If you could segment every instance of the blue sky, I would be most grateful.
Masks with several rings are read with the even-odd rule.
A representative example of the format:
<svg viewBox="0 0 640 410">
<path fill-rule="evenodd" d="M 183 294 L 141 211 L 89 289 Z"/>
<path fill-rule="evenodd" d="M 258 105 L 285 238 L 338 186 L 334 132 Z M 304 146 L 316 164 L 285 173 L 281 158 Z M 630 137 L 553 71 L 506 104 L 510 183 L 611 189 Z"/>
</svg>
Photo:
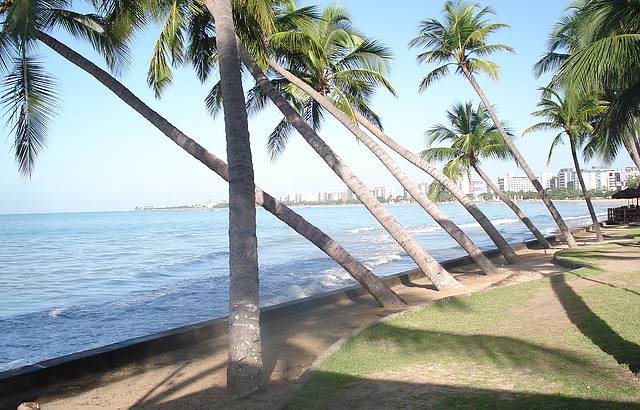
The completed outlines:
<svg viewBox="0 0 640 410">
<path fill-rule="evenodd" d="M 18 174 L 12 151 L 12 137 L 5 128 L 0 143 L 0 213 L 128 210 L 140 205 L 174 205 L 226 198 L 228 188 L 224 181 L 185 153 L 97 82 L 74 66 L 42 47 L 40 54 L 60 84 L 61 104 L 59 114 L 49 132 L 48 145 L 38 160 L 33 178 L 26 181 Z M 371 103 L 382 119 L 386 130 L 402 144 L 416 152 L 424 148 L 424 130 L 444 120 L 445 110 L 458 101 L 478 100 L 467 80 L 452 74 L 419 95 L 416 85 L 429 68 L 415 63 L 416 50 L 407 49 L 407 43 L 416 33 L 418 20 L 438 16 L 444 1 L 399 1 L 380 7 L 378 2 L 353 0 L 341 2 L 349 8 L 355 24 L 366 34 L 377 38 L 392 48 L 395 58 L 390 79 L 398 93 L 398 99 L 380 91 Z M 511 45 L 518 53 L 496 55 L 494 59 L 503 69 L 502 78 L 496 82 L 482 76 L 478 80 L 504 120 L 508 120 L 518 135 L 535 120 L 530 116 L 540 95 L 537 90 L 547 79 L 535 79 L 530 69 L 543 52 L 548 32 L 569 3 L 564 1 L 523 2 L 496 0 L 481 3 L 496 8 L 498 21 L 510 24 L 511 28 L 496 35 L 494 41 Z M 178 70 L 173 83 L 160 101 L 146 87 L 146 70 L 158 30 L 151 28 L 138 36 L 134 43 L 132 65 L 119 77 L 131 90 L 185 132 L 221 158 L 226 157 L 222 117 L 212 120 L 204 110 L 203 99 L 212 83 L 201 85 L 188 67 Z M 278 197 L 289 191 L 343 190 L 344 186 L 298 135 L 294 134 L 284 155 L 276 162 L 271 162 L 266 154 L 266 138 L 281 116 L 272 107 L 249 119 L 257 185 Z M 328 120 L 320 134 L 369 186 L 399 186 L 366 149 L 333 121 Z M 518 144 L 535 172 L 571 166 L 569 152 L 561 146 L 549 167 L 545 166 L 547 151 L 554 133 L 538 133 L 519 139 Z M 493 177 L 518 170 L 514 163 L 486 163 L 485 168 Z M 100 60 L 89 48 L 62 34 L 58 37 L 95 61 Z M 404 169 L 418 182 L 430 180 L 426 175 L 398 158 Z M 614 166 L 630 165 L 627 157 L 621 156 Z M 300 3 L 325 5 L 331 2 L 304 2 Z"/>
</svg>

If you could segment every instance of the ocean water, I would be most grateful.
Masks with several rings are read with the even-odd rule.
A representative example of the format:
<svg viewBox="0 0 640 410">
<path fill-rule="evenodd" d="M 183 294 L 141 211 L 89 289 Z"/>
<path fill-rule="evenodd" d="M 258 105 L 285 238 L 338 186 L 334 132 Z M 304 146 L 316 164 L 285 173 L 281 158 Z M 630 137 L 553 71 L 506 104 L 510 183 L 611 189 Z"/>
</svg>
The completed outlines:
<svg viewBox="0 0 640 410">
<path fill-rule="evenodd" d="M 169 211 L 0 215 L 0 370 L 15 368 L 52 358 L 226 315 L 228 274 L 227 210 L 211 211 Z M 267 212 L 258 208 L 258 234 L 262 305 L 270 305 L 344 287 L 355 283 L 346 272 L 314 246 Z M 368 213 L 362 206 L 296 208 L 297 212 L 331 236 L 376 273 L 383 276 L 414 268 L 414 263 Z M 417 205 L 391 205 L 389 209 L 436 259 L 445 260 L 465 254 Z M 480 206 L 509 242 L 514 243 L 533 238 L 524 225 L 503 204 L 491 203 Z M 447 204 L 440 208 L 463 228 L 482 249 L 489 249 L 493 245 L 474 220 L 459 205 Z M 542 203 L 523 203 L 522 208 L 545 235 L 557 231 Z M 581 226 L 590 223 L 586 207 L 580 203 L 556 203 L 569 226 Z M 606 215 L 606 205 L 595 205 L 601 219 Z"/>
</svg>

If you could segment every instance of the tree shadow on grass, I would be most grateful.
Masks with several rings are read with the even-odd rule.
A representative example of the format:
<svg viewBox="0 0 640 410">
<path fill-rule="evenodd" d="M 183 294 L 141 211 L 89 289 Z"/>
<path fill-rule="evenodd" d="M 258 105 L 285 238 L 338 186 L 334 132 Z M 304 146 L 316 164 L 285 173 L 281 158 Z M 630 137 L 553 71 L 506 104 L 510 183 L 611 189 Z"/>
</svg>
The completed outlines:
<svg viewBox="0 0 640 410">
<path fill-rule="evenodd" d="M 362 333 L 354 342 L 358 345 L 354 353 L 347 351 L 337 358 L 337 368 L 356 369 L 363 377 L 334 371 L 331 363 L 323 370 L 316 371 L 307 385 L 287 404 L 286 409 L 368 409 L 400 408 L 419 409 L 425 408 L 504 409 L 520 408 L 537 409 L 557 408 L 576 409 L 625 409 L 638 408 L 638 403 L 610 401 L 545 392 L 525 387 L 529 383 L 539 383 L 538 379 L 548 374 L 564 377 L 571 377 L 597 365 L 572 351 L 548 347 L 513 337 L 478 334 L 460 334 L 400 327 L 392 323 L 382 322 Z M 384 360 L 391 360 L 386 373 Z M 495 388 L 475 387 L 484 384 Z M 548 382 L 552 391 L 554 383 Z M 528 375 L 534 377 L 527 382 Z M 405 357 L 413 358 L 404 362 Z M 517 389 L 509 386 L 520 385 Z M 543 390 L 544 386 L 535 385 Z"/>
<path fill-rule="evenodd" d="M 331 409 L 458 409 L 607 409 L 637 409 L 639 404 L 632 402 L 623 402 L 572 397 L 559 394 L 550 394 L 527 392 L 517 392 L 508 390 L 453 386 L 444 384 L 422 383 L 408 381 L 374 380 L 363 377 L 354 377 L 328 372 L 319 372 L 316 376 L 318 381 L 336 380 L 341 383 L 328 391 L 318 388 L 304 392 L 286 406 L 286 410 L 314 409 L 318 410 Z"/>
<path fill-rule="evenodd" d="M 636 375 L 640 369 L 640 346 L 634 343 L 628 341 L 620 336 L 601 318 L 591 311 L 589 307 L 579 295 L 566 283 L 566 279 L 564 275 L 557 275 L 550 278 L 551 285 L 571 322 L 575 325 L 582 334 L 588 338 L 602 351 L 614 357 L 619 364 L 627 366 Z"/>
<path fill-rule="evenodd" d="M 425 381 L 421 382 L 409 376 L 404 381 L 374 379 L 363 376 L 354 376 L 326 371 L 316 371 L 304 389 L 294 397 L 296 382 L 281 382 L 280 386 L 269 385 L 265 390 L 244 399 L 234 399 L 228 396 L 222 388 L 215 387 L 176 398 L 164 397 L 160 400 L 150 400 L 135 408 L 174 409 L 196 408 L 217 409 L 271 409 L 281 408 L 286 404 L 288 409 L 319 409 L 450 408 L 602 408 L 637 408 L 637 404 L 569 397 L 561 395 L 512 391 L 502 388 L 489 389 L 464 386 L 459 380 L 452 376 L 452 385 L 436 384 Z M 360 350 L 366 353 L 364 357 L 357 357 L 361 365 L 368 366 L 396 355 L 401 364 L 404 357 L 420 358 L 428 353 L 434 360 L 425 359 L 425 366 L 440 362 L 439 358 L 449 358 L 462 363 L 460 377 L 469 379 L 473 373 L 483 372 L 484 365 L 497 372 L 507 371 L 508 376 L 532 371 L 551 372 L 561 374 L 574 373 L 594 364 L 573 352 L 541 346 L 518 338 L 491 335 L 473 334 L 469 335 L 399 327 L 393 324 L 382 322 L 364 332 L 356 339 L 357 343 L 364 344 Z M 487 375 L 490 384 L 494 376 Z M 443 360 L 441 364 L 446 367 L 447 361 Z M 464 370 L 466 362 L 469 370 Z"/>
<path fill-rule="evenodd" d="M 628 292 L 638 296 L 640 296 L 640 292 L 625 287 L 621 287 L 608 282 L 606 282 L 595 279 L 582 275 L 579 274 L 575 272 L 568 272 L 568 273 L 581 279 L 596 283 L 607 286 L 613 288 L 623 290 L 626 292 Z"/>
</svg>

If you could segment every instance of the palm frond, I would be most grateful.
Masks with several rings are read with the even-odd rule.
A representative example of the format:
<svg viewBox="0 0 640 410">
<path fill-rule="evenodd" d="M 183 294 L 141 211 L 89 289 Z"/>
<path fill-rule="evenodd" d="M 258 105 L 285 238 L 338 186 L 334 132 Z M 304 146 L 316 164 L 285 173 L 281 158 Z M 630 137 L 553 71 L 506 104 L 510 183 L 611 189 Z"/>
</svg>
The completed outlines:
<svg viewBox="0 0 640 410">
<path fill-rule="evenodd" d="M 208 94 L 205 98 L 205 105 L 209 114 L 214 118 L 221 112 L 222 108 L 222 97 L 221 84 L 218 80 L 214 85 Z"/>
<path fill-rule="evenodd" d="M 18 163 L 20 173 L 26 177 L 30 177 L 33 173 L 36 159 L 46 143 L 48 129 L 58 109 L 58 102 L 57 83 L 46 71 L 41 61 L 24 54 L 21 58 L 16 58 L 13 70 L 7 75 L 2 83 L 0 94 L 0 104 L 4 109 L 8 127 L 14 135 L 14 143 L 15 157 Z"/>
<path fill-rule="evenodd" d="M 294 130 L 292 124 L 288 122 L 286 118 L 283 118 L 276 126 L 269 136 L 267 143 L 267 151 L 271 160 L 274 161 L 280 158 L 286 148 L 290 136 Z"/>
<path fill-rule="evenodd" d="M 50 24 L 55 27 L 60 27 L 76 38 L 89 42 L 94 49 L 102 56 L 112 72 L 119 73 L 124 67 L 128 66 L 130 56 L 126 39 L 120 38 L 111 32 L 108 22 L 104 17 L 96 14 L 83 14 L 68 10 L 60 9 L 51 10 Z"/>
<path fill-rule="evenodd" d="M 419 92 L 421 93 L 425 91 L 428 87 L 441 78 L 446 76 L 449 72 L 449 65 L 444 65 L 435 69 L 430 72 L 420 81 L 419 86 Z"/>
</svg>

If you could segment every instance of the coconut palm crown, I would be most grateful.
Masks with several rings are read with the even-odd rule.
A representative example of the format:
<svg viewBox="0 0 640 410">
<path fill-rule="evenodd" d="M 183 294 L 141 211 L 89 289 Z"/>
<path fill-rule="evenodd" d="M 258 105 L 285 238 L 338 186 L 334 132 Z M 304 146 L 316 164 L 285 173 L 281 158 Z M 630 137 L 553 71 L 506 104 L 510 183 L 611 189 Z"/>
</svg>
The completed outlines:
<svg viewBox="0 0 640 410">
<path fill-rule="evenodd" d="M 598 126 L 598 132 L 605 133 L 634 135 L 637 127 L 637 120 L 640 115 L 640 81 L 637 74 L 640 69 L 640 1 L 602 0 L 585 0 L 575 9 L 571 19 L 574 23 L 573 32 L 574 38 L 570 45 L 570 56 L 560 65 L 553 84 L 565 84 L 570 88 L 588 94 L 594 89 L 611 95 L 610 106 Z"/>
<path fill-rule="evenodd" d="M 493 44 L 488 42 L 488 37 L 500 29 L 510 27 L 506 24 L 489 22 L 488 18 L 495 14 L 494 10 L 489 7 L 482 8 L 476 3 L 469 3 L 461 1 L 447 1 L 443 10 L 444 17 L 442 21 L 432 18 L 424 20 L 419 23 L 419 34 L 409 42 L 410 47 L 418 47 L 424 50 L 416 56 L 419 63 L 436 64 L 440 65 L 428 73 L 420 82 L 419 89 L 422 92 L 434 82 L 449 74 L 451 66 L 456 67 L 456 72 L 461 73 L 464 66 L 472 73 L 483 73 L 495 80 L 500 77 L 500 68 L 496 63 L 486 59 L 489 54 L 499 51 L 514 52 L 510 46 L 502 44 Z"/>
<path fill-rule="evenodd" d="M 428 161 L 447 162 L 443 170 L 447 176 L 454 180 L 458 180 L 463 176 L 468 174 L 470 167 L 478 167 L 483 159 L 506 160 L 512 158 L 511 152 L 493 123 L 485 108 L 480 104 L 474 109 L 472 102 L 458 103 L 451 109 L 447 111 L 447 117 L 452 127 L 439 124 L 426 131 L 427 143 L 427 149 L 421 152 L 421 156 Z M 445 143 L 447 146 L 433 146 L 438 143 Z"/>
<path fill-rule="evenodd" d="M 381 85 L 395 96 L 394 89 L 386 78 L 391 58 L 390 50 L 376 40 L 367 37 L 359 32 L 353 25 L 346 9 L 340 6 L 332 5 L 326 8 L 318 15 L 313 8 L 296 9 L 292 1 L 277 19 L 278 32 L 271 36 L 269 43 L 273 58 L 278 61 L 289 71 L 326 97 L 355 122 L 356 112 L 361 114 L 376 124 L 381 125 L 380 119 L 369 106 L 370 99 L 377 87 Z M 272 73 L 272 82 L 315 130 L 319 129 L 323 122 L 324 110 L 319 103 L 281 77 Z M 276 159 L 283 151 L 293 128 L 284 117 L 270 135 L 268 143 L 269 154 Z M 249 90 L 248 109 L 254 113 L 265 106 L 267 101 L 266 95 L 257 86 Z M 300 16 L 303 10 L 305 18 L 292 19 L 291 16 Z"/>
<path fill-rule="evenodd" d="M 550 163 L 551 157 L 556 147 L 564 143 L 564 137 L 572 138 L 576 146 L 580 148 L 594 130 L 594 122 L 596 118 L 607 110 L 607 102 L 597 99 L 594 94 L 588 95 L 583 95 L 580 99 L 563 97 L 558 91 L 548 87 L 541 88 L 543 95 L 538 105 L 538 109 L 532 114 L 544 120 L 531 126 L 524 130 L 525 135 L 535 131 L 545 131 L 554 130 L 559 132 L 552 141 L 548 155 L 547 164 Z"/>
</svg>

